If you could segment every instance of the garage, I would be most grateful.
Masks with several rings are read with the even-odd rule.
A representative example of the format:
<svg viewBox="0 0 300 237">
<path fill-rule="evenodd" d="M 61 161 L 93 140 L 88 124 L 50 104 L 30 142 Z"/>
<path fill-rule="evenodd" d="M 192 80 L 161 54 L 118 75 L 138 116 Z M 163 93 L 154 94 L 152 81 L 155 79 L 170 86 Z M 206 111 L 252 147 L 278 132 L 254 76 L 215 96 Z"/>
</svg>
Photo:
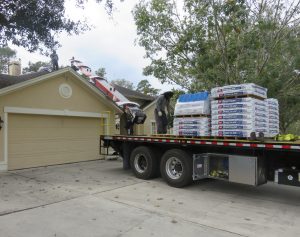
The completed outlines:
<svg viewBox="0 0 300 237">
<path fill-rule="evenodd" d="M 72 117 L 37 115 L 11 114 L 9 113 L 8 118 L 9 127 L 8 132 L 8 169 L 10 170 L 50 165 L 99 159 L 99 153 L 96 148 L 99 144 L 100 118 L 90 118 Z"/>
<path fill-rule="evenodd" d="M 99 143 L 100 135 L 106 134 L 109 135 L 115 133 L 115 125 L 114 120 L 115 114 L 122 112 L 118 106 L 109 98 L 88 81 L 82 77 L 70 68 L 65 68 L 54 72 L 41 74 L 40 73 L 17 76 L 0 75 L 0 171 L 12 170 L 60 164 L 93 160 L 100 159 L 99 150 Z"/>
</svg>

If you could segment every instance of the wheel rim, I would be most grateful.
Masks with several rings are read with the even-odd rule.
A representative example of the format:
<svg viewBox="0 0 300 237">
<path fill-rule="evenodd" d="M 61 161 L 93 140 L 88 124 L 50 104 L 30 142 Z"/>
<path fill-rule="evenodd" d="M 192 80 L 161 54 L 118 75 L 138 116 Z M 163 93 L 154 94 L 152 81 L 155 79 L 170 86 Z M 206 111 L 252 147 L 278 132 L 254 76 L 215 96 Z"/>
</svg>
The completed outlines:
<svg viewBox="0 0 300 237">
<path fill-rule="evenodd" d="M 134 159 L 134 166 L 136 171 L 140 173 L 144 173 L 147 169 L 148 165 L 146 157 L 142 154 L 137 154 Z"/>
<path fill-rule="evenodd" d="M 166 172 L 168 176 L 172 179 L 178 179 L 182 176 L 183 170 L 183 165 L 181 161 L 177 158 L 176 157 L 172 157 L 168 159 L 166 163 Z"/>
</svg>

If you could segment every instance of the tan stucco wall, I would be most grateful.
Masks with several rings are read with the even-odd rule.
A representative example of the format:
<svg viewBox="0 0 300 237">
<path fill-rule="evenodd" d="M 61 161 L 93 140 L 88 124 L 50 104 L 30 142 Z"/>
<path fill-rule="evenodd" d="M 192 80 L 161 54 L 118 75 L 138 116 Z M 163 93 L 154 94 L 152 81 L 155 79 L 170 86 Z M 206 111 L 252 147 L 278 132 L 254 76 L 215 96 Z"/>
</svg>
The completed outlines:
<svg viewBox="0 0 300 237">
<path fill-rule="evenodd" d="M 140 129 L 140 134 L 138 135 L 151 135 L 151 123 L 154 122 L 155 122 L 154 111 L 156 105 L 154 102 L 150 107 L 146 108 L 148 109 L 143 111 L 146 113 L 147 117 L 147 118 L 144 124 L 143 125 L 142 129 Z"/>
<path fill-rule="evenodd" d="M 4 116 L 4 106 L 17 107 L 21 107 L 42 109 L 63 110 L 100 113 L 108 113 L 110 118 L 109 125 L 109 134 L 115 134 L 115 122 L 114 118 L 115 112 L 113 108 L 109 105 L 107 103 L 106 99 L 99 97 L 71 74 L 69 72 L 62 75 L 39 83 L 0 97 L 0 115 L 3 120 Z M 66 83 L 71 86 L 73 92 L 71 98 L 67 99 L 61 97 L 59 93 L 59 87 L 62 83 Z M 4 137 L 4 132 L 3 128 L 0 132 L 0 161 L 3 161 Z M 103 131 L 99 131 L 99 135 L 104 133 Z M 98 122 L 104 124 L 100 120 Z M 9 123 L 8 128 L 9 130 Z"/>
</svg>

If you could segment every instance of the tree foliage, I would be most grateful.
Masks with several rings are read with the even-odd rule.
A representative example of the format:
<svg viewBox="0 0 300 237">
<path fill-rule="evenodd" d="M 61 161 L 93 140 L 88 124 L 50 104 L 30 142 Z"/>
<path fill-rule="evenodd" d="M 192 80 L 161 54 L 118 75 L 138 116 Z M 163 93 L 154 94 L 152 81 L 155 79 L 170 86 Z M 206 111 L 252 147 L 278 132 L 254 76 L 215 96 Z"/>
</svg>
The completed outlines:
<svg viewBox="0 0 300 237">
<path fill-rule="evenodd" d="M 38 70 L 42 67 L 47 67 L 51 68 L 51 63 L 49 62 L 44 62 L 40 61 L 33 63 L 29 61 L 28 66 L 24 68 L 23 68 L 22 72 L 23 74 L 31 72 L 38 72 Z"/>
<path fill-rule="evenodd" d="M 105 78 L 105 76 L 107 73 L 106 74 L 106 69 L 102 67 L 101 67 L 95 71 L 95 74 L 100 77 L 103 78 Z"/>
<path fill-rule="evenodd" d="M 0 50 L 0 73 L 7 73 L 8 71 L 8 64 L 10 60 L 16 56 L 16 51 L 15 51 L 10 48 L 6 46 L 7 47 L 1 47 Z"/>
<path fill-rule="evenodd" d="M 30 51 L 35 51 L 39 49 L 42 51 L 43 46 L 49 49 L 51 49 L 59 44 L 58 43 L 55 38 L 55 34 L 65 31 L 69 34 L 77 34 L 89 29 L 89 27 L 86 22 L 81 20 L 75 21 L 66 16 L 65 11 L 65 0 L 13 0 L 15 1 L 7 0 L 2 0 L 0 3 L 0 45 L 6 45 L 9 40 L 15 45 L 24 47 Z M 103 0 L 108 11 L 111 12 L 113 5 L 113 0 Z M 83 8 L 87 0 L 76 0 L 74 2 L 77 7 Z M 102 2 L 102 0 L 94 0 L 97 2 Z"/>
<path fill-rule="evenodd" d="M 281 107 L 281 127 L 283 131 L 300 116 L 299 96 L 300 82 L 299 76 L 295 74 L 295 70 L 300 70 L 300 45 L 299 38 L 300 0 L 264 0 L 260 1 L 250 0 L 184 0 L 183 8 L 179 9 L 174 0 L 143 0 L 134 8 L 134 18 L 137 26 L 138 42 L 146 51 L 146 56 L 151 62 L 144 70 L 144 75 L 152 75 L 164 82 L 171 82 L 179 85 L 191 92 L 222 85 L 249 82 L 257 83 L 269 89 L 268 96 L 279 98 Z"/>
<path fill-rule="evenodd" d="M 125 79 L 115 79 L 117 80 L 112 80 L 111 83 L 124 87 L 128 89 L 134 90 L 134 84 L 131 82 Z"/>
<path fill-rule="evenodd" d="M 138 84 L 136 90 L 144 94 L 152 96 L 157 96 L 160 90 L 161 89 L 157 89 L 153 87 L 152 87 L 148 80 L 144 79 L 145 80 L 141 80 Z"/>
</svg>

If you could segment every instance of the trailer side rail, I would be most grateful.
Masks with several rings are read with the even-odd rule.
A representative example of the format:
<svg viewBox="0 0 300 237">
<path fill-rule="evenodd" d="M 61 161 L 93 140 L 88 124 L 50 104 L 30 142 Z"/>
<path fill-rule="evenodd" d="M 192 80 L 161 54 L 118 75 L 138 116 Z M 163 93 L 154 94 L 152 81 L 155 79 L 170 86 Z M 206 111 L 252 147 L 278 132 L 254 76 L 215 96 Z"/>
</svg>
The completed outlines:
<svg viewBox="0 0 300 237">
<path fill-rule="evenodd" d="M 167 144 L 196 145 L 204 145 L 213 146 L 228 147 L 251 148 L 256 148 L 276 150 L 289 150 L 300 151 L 300 143 L 295 142 L 277 142 L 275 141 L 263 142 L 244 140 L 232 140 L 212 139 L 208 139 L 186 138 L 171 137 L 141 136 L 121 136 L 118 135 L 114 136 L 101 136 L 101 139 L 105 140 L 126 141 L 132 142 L 161 143 Z"/>
</svg>

